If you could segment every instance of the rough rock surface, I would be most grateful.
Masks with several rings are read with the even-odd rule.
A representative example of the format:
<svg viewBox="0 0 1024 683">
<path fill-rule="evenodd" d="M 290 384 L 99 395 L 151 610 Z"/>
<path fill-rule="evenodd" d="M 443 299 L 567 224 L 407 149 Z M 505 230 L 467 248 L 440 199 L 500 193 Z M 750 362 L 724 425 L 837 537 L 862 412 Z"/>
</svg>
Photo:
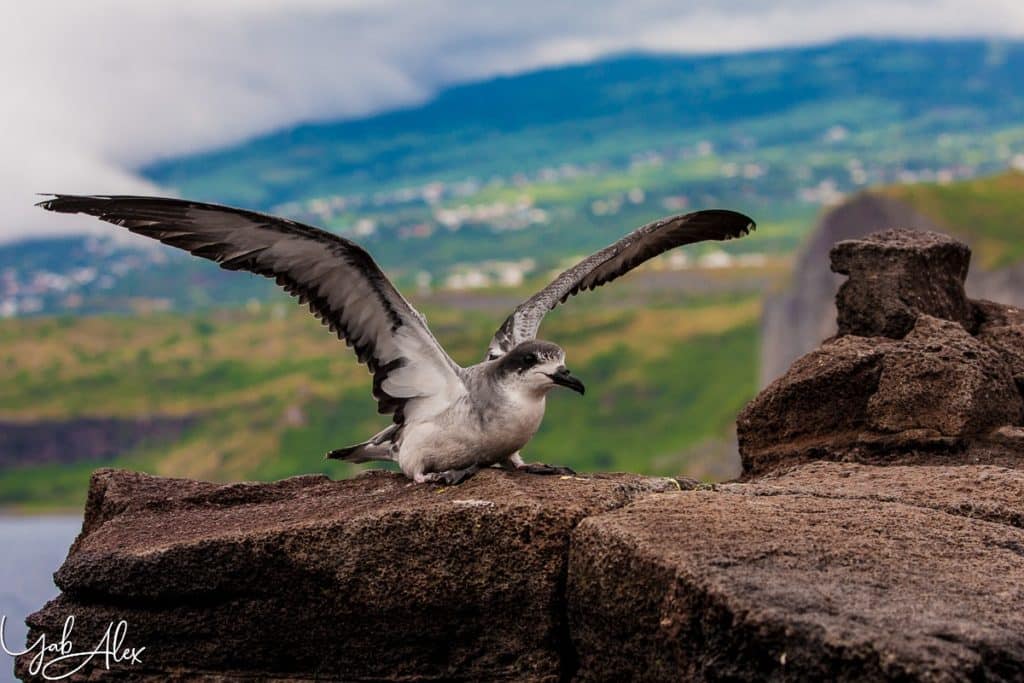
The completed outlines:
<svg viewBox="0 0 1024 683">
<path fill-rule="evenodd" d="M 941 461 L 1024 465 L 1022 441 L 1013 429 L 1024 424 L 1024 345 L 1024 314 L 1012 307 L 968 300 L 963 288 L 970 256 L 966 246 L 934 232 L 893 230 L 839 243 L 832 252 L 834 269 L 851 275 L 836 298 L 841 333 L 799 360 L 749 404 L 738 418 L 738 438 L 745 477 L 755 476 L 794 462 L 825 459 L 899 463 L 926 462 L 939 456 Z"/>
<path fill-rule="evenodd" d="M 966 245 L 940 233 L 925 231 L 890 230 L 872 234 L 862 239 L 839 242 L 831 251 L 831 263 L 833 271 L 848 276 L 837 292 L 838 335 L 880 336 L 901 338 L 913 328 L 918 317 L 923 314 L 959 322 L 968 328 L 973 322 L 973 313 L 964 289 L 971 254 Z"/>
<path fill-rule="evenodd" d="M 885 353 L 878 385 L 867 406 L 870 427 L 880 432 L 897 432 L 914 429 L 926 429 L 947 436 L 983 434 L 999 426 L 1019 424 L 1024 406 L 1009 369 L 1000 353 L 970 336 L 959 323 L 921 315 L 906 338 Z"/>
<path fill-rule="evenodd" d="M 1024 675 L 1024 529 L 972 519 L 902 502 L 833 494 L 815 472 L 811 488 L 803 489 L 798 481 L 774 490 L 743 483 L 718 492 L 683 492 L 647 498 L 610 513 L 584 520 L 575 532 L 571 552 L 568 594 L 571 632 L 580 658 L 577 681 L 633 680 L 1015 680 Z M 920 467 L 913 480 L 932 468 Z"/>
<path fill-rule="evenodd" d="M 583 517 L 618 507 L 646 492 L 679 488 L 678 481 L 625 475 L 580 479 L 486 471 L 454 489 L 413 485 L 399 475 L 380 472 L 343 482 L 320 476 L 298 477 L 270 484 L 217 485 L 102 469 L 93 476 L 82 533 L 55 577 L 63 595 L 29 618 L 30 642 L 41 632 L 58 635 L 68 614 L 76 616 L 75 633 L 80 642 L 96 643 L 109 623 L 124 619 L 131 625 L 126 646 L 145 646 L 144 666 L 119 667 L 127 678 L 156 680 L 207 673 L 239 679 L 258 676 L 344 680 L 559 680 L 569 640 L 560 605 L 563 596 L 570 532 Z"/>
<path fill-rule="evenodd" d="M 998 352 L 1002 357 L 1020 390 L 1024 393 L 1024 311 L 1015 307 L 987 301 L 974 301 L 977 338 Z"/>
<path fill-rule="evenodd" d="M 876 230 L 891 227 L 925 230 L 939 230 L 938 224 L 905 203 L 868 192 L 861 193 L 826 212 L 797 256 L 788 290 L 766 294 L 764 302 L 761 324 L 761 386 L 765 387 L 784 373 L 797 358 L 819 346 L 822 341 L 836 334 L 837 326 L 835 296 L 845 278 L 830 268 L 829 252 L 837 242 L 862 238 Z M 978 274 L 974 272 L 968 284 L 976 289 Z"/>
<path fill-rule="evenodd" d="M 981 520 L 1004 524 L 1024 529 L 1024 471 L 989 465 L 937 466 L 878 466 L 820 461 L 775 471 L 751 483 L 726 483 L 716 487 L 718 491 L 747 495 L 803 494 L 824 497 L 898 503 L 910 506 L 923 507 Z"/>
</svg>

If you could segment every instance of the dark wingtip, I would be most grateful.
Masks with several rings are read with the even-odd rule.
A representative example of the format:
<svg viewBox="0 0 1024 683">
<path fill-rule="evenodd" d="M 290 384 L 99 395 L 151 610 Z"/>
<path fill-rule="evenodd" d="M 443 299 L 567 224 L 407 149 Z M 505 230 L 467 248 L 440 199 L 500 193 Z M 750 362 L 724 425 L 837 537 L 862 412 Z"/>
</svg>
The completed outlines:
<svg viewBox="0 0 1024 683">
<path fill-rule="evenodd" d="M 720 239 L 726 240 L 744 237 L 755 231 L 757 226 L 755 221 L 745 214 L 727 209 L 708 209 L 697 212 L 700 216 L 709 218 L 725 227 L 724 235 Z"/>
<path fill-rule="evenodd" d="M 70 213 L 78 212 L 87 203 L 94 203 L 105 198 L 99 197 L 73 195 L 54 193 L 38 193 L 38 196 L 49 197 L 36 203 L 35 206 L 51 211 Z"/>
<path fill-rule="evenodd" d="M 35 203 L 34 206 L 48 210 L 52 210 L 51 205 L 55 200 L 59 198 L 59 195 L 55 193 L 36 193 L 36 196 L 41 197 L 45 197 L 48 199 L 44 199 Z"/>
</svg>

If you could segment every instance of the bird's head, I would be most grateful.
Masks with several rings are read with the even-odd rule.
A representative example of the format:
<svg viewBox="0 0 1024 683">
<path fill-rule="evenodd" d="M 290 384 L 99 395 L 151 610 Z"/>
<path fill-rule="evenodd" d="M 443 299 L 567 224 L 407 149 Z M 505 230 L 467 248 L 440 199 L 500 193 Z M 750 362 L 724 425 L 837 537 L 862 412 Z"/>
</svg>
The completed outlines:
<svg viewBox="0 0 1024 683">
<path fill-rule="evenodd" d="M 570 373 L 565 364 L 565 352 L 556 344 L 538 340 L 531 340 L 519 344 L 510 351 L 496 360 L 496 371 L 503 381 L 512 383 L 531 393 L 544 395 L 556 386 L 563 386 L 584 395 L 585 388 L 582 382 Z"/>
</svg>

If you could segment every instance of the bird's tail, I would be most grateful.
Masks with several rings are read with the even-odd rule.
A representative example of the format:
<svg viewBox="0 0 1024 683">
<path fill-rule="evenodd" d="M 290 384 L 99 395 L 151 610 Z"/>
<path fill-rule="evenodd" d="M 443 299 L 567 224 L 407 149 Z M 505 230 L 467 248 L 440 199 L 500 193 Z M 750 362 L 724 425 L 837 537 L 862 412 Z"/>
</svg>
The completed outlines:
<svg viewBox="0 0 1024 683">
<path fill-rule="evenodd" d="M 393 424 L 364 442 L 350 446 L 330 451 L 325 455 L 329 459 L 338 459 L 356 463 L 360 463 L 377 460 L 394 460 L 393 448 L 394 442 L 397 438 L 399 425 Z"/>
</svg>

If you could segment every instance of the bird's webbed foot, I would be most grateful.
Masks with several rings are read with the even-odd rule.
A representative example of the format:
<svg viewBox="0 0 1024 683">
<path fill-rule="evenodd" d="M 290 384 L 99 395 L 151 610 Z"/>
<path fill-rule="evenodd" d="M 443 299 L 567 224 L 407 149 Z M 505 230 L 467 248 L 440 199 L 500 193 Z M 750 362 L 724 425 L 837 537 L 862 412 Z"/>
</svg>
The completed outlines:
<svg viewBox="0 0 1024 683">
<path fill-rule="evenodd" d="M 517 465 L 516 470 L 532 474 L 547 475 L 563 475 L 572 476 L 576 474 L 574 470 L 568 467 L 551 465 L 539 463 L 524 464 Z"/>
<path fill-rule="evenodd" d="M 477 473 L 480 469 L 480 465 L 473 465 L 463 469 L 452 469 L 439 472 L 434 472 L 417 475 L 413 478 L 418 483 L 431 483 L 447 485 L 451 486 L 456 485 L 468 479 Z"/>
</svg>

